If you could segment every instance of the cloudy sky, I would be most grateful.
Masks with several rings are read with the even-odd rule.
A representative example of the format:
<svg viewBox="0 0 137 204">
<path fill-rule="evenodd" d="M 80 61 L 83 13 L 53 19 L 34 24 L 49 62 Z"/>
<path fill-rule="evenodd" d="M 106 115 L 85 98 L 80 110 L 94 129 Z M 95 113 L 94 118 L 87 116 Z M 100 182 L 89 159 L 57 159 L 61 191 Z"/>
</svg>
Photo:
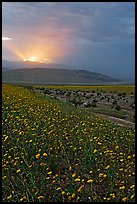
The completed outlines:
<svg viewBox="0 0 137 204">
<path fill-rule="evenodd" d="M 2 2 L 2 58 L 8 60 L 16 60 L 18 61 L 26 59 L 35 59 L 44 60 L 48 63 L 61 63 L 73 66 L 77 68 L 90 70 L 91 71 L 109 75 L 110 76 L 126 79 L 134 79 L 135 61 L 135 2 L 56 2 Z"/>
</svg>

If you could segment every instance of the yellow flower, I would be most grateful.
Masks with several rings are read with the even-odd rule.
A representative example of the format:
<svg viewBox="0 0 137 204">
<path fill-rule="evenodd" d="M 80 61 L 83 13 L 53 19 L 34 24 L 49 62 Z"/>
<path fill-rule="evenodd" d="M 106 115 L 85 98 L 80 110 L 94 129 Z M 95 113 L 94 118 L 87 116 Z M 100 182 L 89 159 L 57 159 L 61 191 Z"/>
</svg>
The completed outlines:
<svg viewBox="0 0 137 204">
<path fill-rule="evenodd" d="M 131 195 L 130 199 L 131 197 L 131 199 L 134 198 L 135 195 Z"/>
<path fill-rule="evenodd" d="M 80 198 L 81 197 L 77 197 L 77 202 Z"/>
<path fill-rule="evenodd" d="M 120 168 L 119 171 L 123 171 L 123 168 Z"/>
<path fill-rule="evenodd" d="M 23 201 L 23 198 L 21 198 L 20 201 Z"/>
<path fill-rule="evenodd" d="M 99 177 L 102 177 L 103 175 L 103 173 L 101 173 L 100 172 Z"/>
<path fill-rule="evenodd" d="M 52 171 L 51 171 L 46 174 L 52 174 Z"/>
<path fill-rule="evenodd" d="M 6 198 L 9 199 L 13 196 L 11 195 Z"/>
<path fill-rule="evenodd" d="M 102 176 L 105 178 L 108 176 L 105 174 Z"/>
<path fill-rule="evenodd" d="M 122 200 L 122 201 L 126 201 L 127 199 L 125 196 Z"/>
<path fill-rule="evenodd" d="M 43 153 L 43 156 L 46 157 L 48 155 L 45 153 Z"/>
<path fill-rule="evenodd" d="M 81 192 L 81 190 L 84 186 L 83 184 L 80 188 L 79 186 L 78 192 Z"/>
<path fill-rule="evenodd" d="M 57 191 L 61 189 L 59 186 L 56 190 L 57 190 Z"/>
<path fill-rule="evenodd" d="M 64 195 L 65 193 L 65 191 L 62 191 L 61 194 Z"/>
<path fill-rule="evenodd" d="M 43 197 L 45 196 L 39 196 L 36 198 L 41 199 L 45 198 Z"/>
<path fill-rule="evenodd" d="M 19 169 L 15 172 L 19 173 L 21 170 Z"/>
<path fill-rule="evenodd" d="M 110 167 L 110 165 L 107 165 L 105 169 L 111 168 Z"/>
<path fill-rule="evenodd" d="M 40 154 L 37 154 L 36 156 L 37 160 L 40 156 Z"/>
<path fill-rule="evenodd" d="M 32 141 L 33 140 L 29 140 L 30 144 Z"/>
<path fill-rule="evenodd" d="M 97 149 L 95 149 L 93 153 L 96 153 L 97 151 Z"/>
<path fill-rule="evenodd" d="M 75 179 L 76 182 L 81 180 L 78 178 Z"/>
<path fill-rule="evenodd" d="M 69 171 L 73 170 L 72 169 L 71 165 L 69 168 Z"/>
<path fill-rule="evenodd" d="M 132 157 L 130 156 L 126 157 L 129 159 Z"/>
<path fill-rule="evenodd" d="M 92 183 L 93 181 L 94 180 L 90 179 L 86 182 L 88 183 Z"/>
<path fill-rule="evenodd" d="M 123 186 L 118 188 L 121 190 L 124 190 L 125 188 L 125 186 Z"/>
<path fill-rule="evenodd" d="M 130 186 L 131 189 L 136 187 L 134 186 L 136 185 L 134 185 Z"/>
<path fill-rule="evenodd" d="M 73 179 L 76 175 L 75 172 L 74 174 L 72 174 Z"/>
<path fill-rule="evenodd" d="M 75 196 L 74 192 L 71 197 L 74 198 Z"/>
<path fill-rule="evenodd" d="M 45 163 L 41 163 L 40 166 L 46 166 L 46 164 Z"/>
<path fill-rule="evenodd" d="M 71 196 L 68 196 L 68 200 L 70 201 L 71 200 Z"/>
</svg>

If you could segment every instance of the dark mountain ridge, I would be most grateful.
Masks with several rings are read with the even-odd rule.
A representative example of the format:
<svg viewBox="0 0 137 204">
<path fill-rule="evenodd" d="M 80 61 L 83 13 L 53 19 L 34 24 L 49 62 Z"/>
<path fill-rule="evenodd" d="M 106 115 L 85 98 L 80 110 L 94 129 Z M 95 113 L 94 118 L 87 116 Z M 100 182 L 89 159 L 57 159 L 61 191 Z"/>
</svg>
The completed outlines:
<svg viewBox="0 0 137 204">
<path fill-rule="evenodd" d="M 119 82 L 119 80 L 113 78 L 102 74 L 92 72 L 85 70 L 66 69 L 48 68 L 25 68 L 23 69 L 7 70 L 2 72 L 2 81 L 5 82 L 15 82 L 40 83 L 77 83 L 89 84 L 92 83 L 97 83 Z"/>
</svg>

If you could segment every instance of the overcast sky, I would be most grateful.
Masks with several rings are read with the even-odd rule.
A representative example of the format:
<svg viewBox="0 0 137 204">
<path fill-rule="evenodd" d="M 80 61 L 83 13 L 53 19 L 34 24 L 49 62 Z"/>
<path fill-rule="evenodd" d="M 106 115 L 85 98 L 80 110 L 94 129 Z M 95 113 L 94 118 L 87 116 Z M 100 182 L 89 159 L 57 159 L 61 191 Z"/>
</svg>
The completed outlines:
<svg viewBox="0 0 137 204">
<path fill-rule="evenodd" d="M 126 79 L 134 79 L 135 63 L 135 2 L 3 2 L 2 5 L 2 58 L 8 60 L 23 60 L 32 56 L 36 57 L 40 59 L 45 59 L 49 63 L 61 63 L 77 67 L 81 69 L 85 69 L 115 77 Z"/>
</svg>

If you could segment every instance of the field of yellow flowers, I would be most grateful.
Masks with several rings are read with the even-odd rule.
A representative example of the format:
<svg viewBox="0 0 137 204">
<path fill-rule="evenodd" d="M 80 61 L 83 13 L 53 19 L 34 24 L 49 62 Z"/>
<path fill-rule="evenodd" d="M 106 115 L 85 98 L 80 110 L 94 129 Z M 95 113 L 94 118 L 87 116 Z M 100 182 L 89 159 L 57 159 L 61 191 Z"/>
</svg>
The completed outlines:
<svg viewBox="0 0 137 204">
<path fill-rule="evenodd" d="M 73 107 L 73 106 L 64 104 L 58 101 L 51 100 L 50 98 L 36 94 L 22 87 L 3 84 L 2 87 L 2 198 L 3 202 L 46 202 L 51 201 L 70 202 L 75 201 L 102 202 L 135 201 L 135 130 L 128 128 L 115 126 L 115 124 L 91 114 L 82 109 Z"/>
</svg>

